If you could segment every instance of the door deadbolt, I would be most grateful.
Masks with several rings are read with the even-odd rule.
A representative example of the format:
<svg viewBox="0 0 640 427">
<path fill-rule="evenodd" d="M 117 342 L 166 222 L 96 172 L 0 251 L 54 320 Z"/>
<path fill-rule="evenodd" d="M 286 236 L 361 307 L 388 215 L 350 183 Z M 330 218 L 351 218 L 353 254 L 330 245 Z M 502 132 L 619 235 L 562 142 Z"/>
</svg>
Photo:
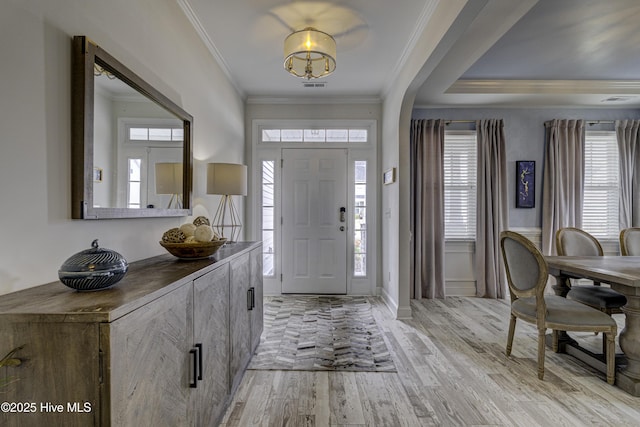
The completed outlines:
<svg viewBox="0 0 640 427">
<path fill-rule="evenodd" d="M 340 226 L 339 230 L 340 228 L 340 231 L 345 231 L 345 226 Z"/>
</svg>

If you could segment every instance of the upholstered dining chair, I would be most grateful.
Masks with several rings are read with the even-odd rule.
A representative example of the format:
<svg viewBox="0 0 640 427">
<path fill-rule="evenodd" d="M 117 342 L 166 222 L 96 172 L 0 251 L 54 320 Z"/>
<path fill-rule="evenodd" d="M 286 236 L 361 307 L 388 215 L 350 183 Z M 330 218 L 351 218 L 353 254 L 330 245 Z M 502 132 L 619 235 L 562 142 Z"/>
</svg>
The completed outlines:
<svg viewBox="0 0 640 427">
<path fill-rule="evenodd" d="M 603 287 L 597 282 L 592 285 L 572 285 L 566 297 L 600 310 L 610 315 L 614 313 L 622 313 L 621 309 L 627 302 L 625 296 L 607 287 Z M 587 232 L 581 229 L 572 227 L 567 227 L 557 230 L 556 235 L 556 249 L 559 256 L 603 256 L 603 250 L 601 245 L 597 239 Z"/>
<path fill-rule="evenodd" d="M 621 230 L 619 239 L 620 243 L 620 250 L 622 256 L 640 256 L 640 228 L 636 227 L 632 227 Z"/>
<path fill-rule="evenodd" d="M 594 285 L 571 285 L 571 290 L 567 293 L 566 297 L 599 310 L 609 315 L 622 312 L 621 308 L 627 303 L 626 297 L 610 288 L 601 286 L 599 282 L 594 282 Z M 573 227 L 568 227 L 557 230 L 556 235 L 556 249 L 559 256 L 603 256 L 603 248 L 597 239 L 587 232 L 581 229 Z M 606 337 L 603 337 L 602 347 L 602 351 L 606 356 L 607 350 Z"/>
<path fill-rule="evenodd" d="M 558 351 L 558 331 L 604 332 L 607 342 L 606 362 L 607 366 L 606 380 L 611 385 L 615 380 L 615 353 L 614 349 L 617 324 L 609 315 L 591 307 L 563 297 L 544 293 L 548 278 L 548 267 L 543 256 L 531 241 L 517 232 L 503 231 L 500 238 L 500 244 L 505 266 L 511 298 L 511 313 L 506 351 L 506 355 L 510 357 L 517 318 L 536 325 L 538 332 L 538 378 L 542 380 L 544 376 L 545 344 L 546 329 L 552 329 L 553 351 Z"/>
</svg>

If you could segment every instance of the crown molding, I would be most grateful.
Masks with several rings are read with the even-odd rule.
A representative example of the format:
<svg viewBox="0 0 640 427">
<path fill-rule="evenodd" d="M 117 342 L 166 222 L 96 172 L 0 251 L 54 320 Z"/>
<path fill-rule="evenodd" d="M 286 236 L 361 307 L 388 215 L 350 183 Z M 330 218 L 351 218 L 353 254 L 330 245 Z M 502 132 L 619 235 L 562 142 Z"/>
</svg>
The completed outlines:
<svg viewBox="0 0 640 427">
<path fill-rule="evenodd" d="M 438 4 L 438 1 L 428 1 L 423 8 L 417 23 L 409 39 L 395 65 L 393 69 L 389 75 L 390 77 L 382 91 L 382 93 L 386 95 L 390 91 L 393 84 L 393 80 L 395 76 L 399 75 L 400 70 L 404 67 L 409 58 L 412 54 L 415 47 L 426 28 Z"/>
<path fill-rule="evenodd" d="M 635 95 L 640 94 L 640 80 L 520 80 L 498 79 L 459 79 L 444 92 L 450 94 L 613 94 L 622 95 L 626 94 Z"/>
<path fill-rule="evenodd" d="M 218 64 L 229 81 L 235 89 L 242 99 L 247 96 L 244 92 L 238 85 L 232 74 L 228 65 L 201 23 L 188 0 L 177 0 L 177 2 L 203 42 L 212 55 L 214 59 Z"/>
</svg>

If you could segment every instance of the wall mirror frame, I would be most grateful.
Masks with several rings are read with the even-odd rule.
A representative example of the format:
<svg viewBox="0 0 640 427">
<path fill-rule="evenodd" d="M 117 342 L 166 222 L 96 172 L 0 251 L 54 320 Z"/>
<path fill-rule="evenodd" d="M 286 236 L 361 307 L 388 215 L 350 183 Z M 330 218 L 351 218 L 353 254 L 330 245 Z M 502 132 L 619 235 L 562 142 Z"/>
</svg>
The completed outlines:
<svg viewBox="0 0 640 427">
<path fill-rule="evenodd" d="M 155 217 L 174 217 L 191 215 L 192 209 L 192 176 L 193 172 L 192 137 L 193 117 L 172 101 L 117 60 L 85 36 L 74 36 L 72 44 L 72 107 L 71 140 L 72 190 L 72 219 L 134 218 Z M 128 207 L 97 207 L 94 203 L 94 185 L 96 169 L 100 171 L 100 180 L 103 172 L 94 162 L 94 64 L 96 64 L 180 120 L 183 125 L 182 166 L 182 203 L 179 208 L 147 207 L 136 208 Z"/>
</svg>

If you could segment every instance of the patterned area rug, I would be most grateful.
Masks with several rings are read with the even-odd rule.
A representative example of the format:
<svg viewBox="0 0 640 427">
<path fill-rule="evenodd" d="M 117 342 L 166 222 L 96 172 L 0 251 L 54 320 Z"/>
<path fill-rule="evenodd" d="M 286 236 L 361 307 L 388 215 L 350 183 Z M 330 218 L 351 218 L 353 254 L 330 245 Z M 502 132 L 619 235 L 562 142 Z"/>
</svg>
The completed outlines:
<svg viewBox="0 0 640 427">
<path fill-rule="evenodd" d="M 393 360 L 372 314 L 372 309 L 367 297 L 335 296 L 286 296 L 265 298 L 264 315 L 264 331 L 259 345 L 248 369 L 259 370 L 325 370 L 397 372 Z"/>
</svg>

